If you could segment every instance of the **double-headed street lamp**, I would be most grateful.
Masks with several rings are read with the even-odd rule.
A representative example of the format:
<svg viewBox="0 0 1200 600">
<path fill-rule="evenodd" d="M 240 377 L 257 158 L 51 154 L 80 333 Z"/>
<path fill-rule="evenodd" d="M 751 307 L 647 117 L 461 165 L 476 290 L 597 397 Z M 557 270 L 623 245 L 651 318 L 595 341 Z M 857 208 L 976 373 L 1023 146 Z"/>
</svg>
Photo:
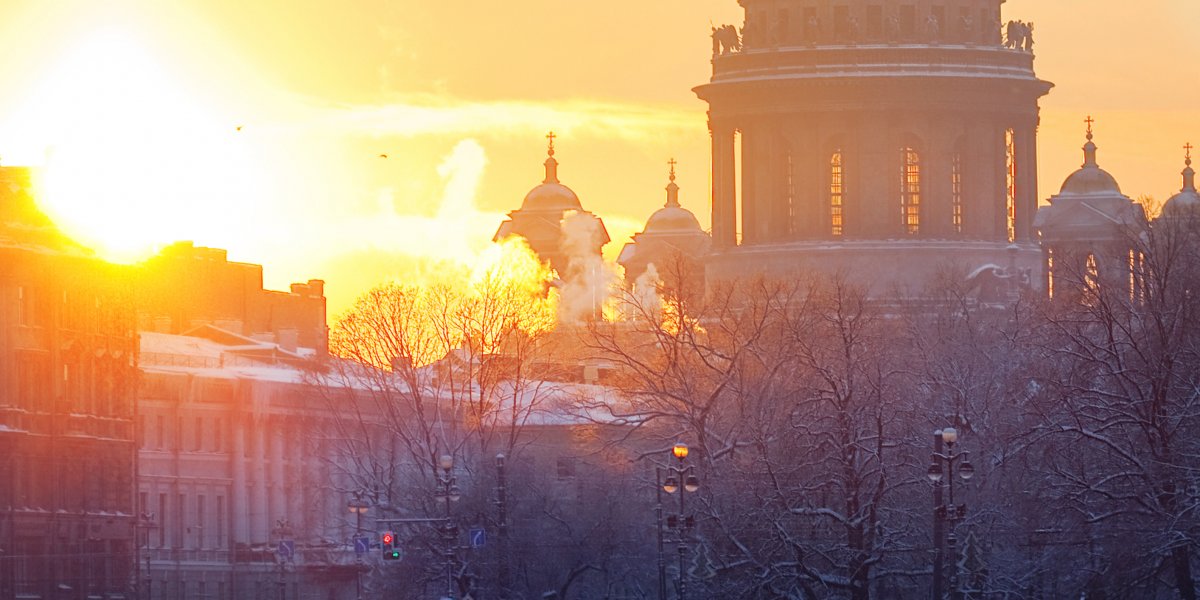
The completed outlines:
<svg viewBox="0 0 1200 600">
<path fill-rule="evenodd" d="M 679 566 L 677 581 L 677 600 L 685 599 L 685 571 L 684 562 L 686 550 L 686 535 L 695 527 L 695 518 L 685 513 L 685 492 L 694 493 L 699 490 L 700 484 L 692 465 L 685 466 L 684 462 L 689 452 L 688 445 L 677 442 L 672 448 L 672 454 L 678 464 L 670 464 L 665 468 L 666 478 L 662 478 L 662 468 L 658 471 L 661 489 L 669 494 L 679 493 L 679 513 L 667 517 L 667 527 L 677 532 L 677 546 Z M 662 551 L 662 540 L 660 534 L 659 547 L 660 597 L 665 597 L 665 570 Z M 660 519 L 661 517 L 661 499 L 660 501 Z"/>
<path fill-rule="evenodd" d="M 356 521 L 355 538 L 361 536 L 362 532 L 362 516 L 369 510 L 370 506 L 362 497 L 361 491 L 354 491 L 352 498 L 347 502 L 347 507 L 350 512 L 356 515 Z M 356 547 L 356 600 L 362 600 L 362 591 L 361 578 L 363 562 L 362 554 L 358 553 Z"/>
<path fill-rule="evenodd" d="M 435 498 L 445 502 L 445 521 L 441 528 L 441 532 L 445 546 L 447 598 L 454 600 L 453 581 L 453 567 L 455 563 L 455 543 L 457 539 L 458 529 L 451 517 L 451 503 L 457 501 L 462 497 L 455 478 L 452 473 L 454 466 L 454 458 L 450 455 L 443 455 L 439 458 L 438 465 L 440 472 L 435 469 L 436 477 L 436 485 Z"/>
<path fill-rule="evenodd" d="M 933 600 L 943 600 L 942 581 L 944 574 L 943 540 L 947 544 L 951 564 L 949 579 L 951 599 L 961 600 L 962 596 L 958 581 L 958 563 L 956 555 L 956 538 L 954 527 L 966 516 L 966 504 L 955 504 L 954 495 L 955 463 L 958 462 L 958 476 L 967 481 L 973 477 L 975 469 L 967 459 L 968 452 L 955 453 L 955 445 L 958 440 L 958 431 L 953 428 L 946 428 L 934 432 L 934 451 L 932 455 L 932 463 L 927 472 L 928 477 L 934 485 L 934 532 L 935 550 L 932 593 Z M 948 499 L 944 503 L 942 494 L 943 480 L 948 486 Z"/>
</svg>

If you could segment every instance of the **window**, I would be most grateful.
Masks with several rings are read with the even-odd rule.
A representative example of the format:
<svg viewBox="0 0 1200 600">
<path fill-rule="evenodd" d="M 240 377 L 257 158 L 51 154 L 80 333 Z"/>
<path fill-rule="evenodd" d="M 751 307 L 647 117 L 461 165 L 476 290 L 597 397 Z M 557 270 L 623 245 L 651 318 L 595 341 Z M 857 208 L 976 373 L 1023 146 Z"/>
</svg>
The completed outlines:
<svg viewBox="0 0 1200 600">
<path fill-rule="evenodd" d="M 195 422 L 195 428 L 193 436 L 194 442 L 193 450 L 198 452 L 203 449 L 203 439 L 204 421 L 202 417 L 196 417 Z"/>
<path fill-rule="evenodd" d="M 155 430 L 156 442 L 156 449 L 162 450 L 164 448 L 165 426 L 165 421 L 164 416 L 158 415 L 156 418 L 156 426 Z"/>
<path fill-rule="evenodd" d="M 203 549 L 205 546 L 205 534 L 206 518 L 205 520 L 206 499 L 204 495 L 198 495 L 196 501 L 196 528 L 197 532 L 196 539 L 196 545 L 197 549 Z"/>
<path fill-rule="evenodd" d="M 778 180 L 782 182 L 783 188 L 783 209 L 782 222 L 770 226 L 775 238 L 792 238 L 796 231 L 796 224 L 797 212 L 794 175 L 794 157 L 791 149 L 787 147 L 787 142 L 782 140 L 778 143 L 783 150 L 779 163 L 780 174 Z"/>
<path fill-rule="evenodd" d="M 575 459 L 572 457 L 558 457 L 556 466 L 557 476 L 560 479 L 575 478 L 576 470 Z"/>
<path fill-rule="evenodd" d="M 1015 241 L 1016 208 L 1017 188 L 1016 180 L 1017 168 L 1015 153 L 1015 138 L 1013 128 L 1008 128 L 1005 132 L 1006 164 L 1006 224 L 1007 238 L 1009 242 Z"/>
<path fill-rule="evenodd" d="M 836 149 L 830 159 L 829 202 L 831 235 L 838 237 L 842 236 L 844 232 L 844 186 L 843 155 L 841 149 Z"/>
<path fill-rule="evenodd" d="M 177 504 L 174 516 L 176 534 L 173 545 L 177 548 L 184 548 L 186 527 L 186 517 L 185 513 L 186 507 L 186 496 L 183 494 L 178 494 L 177 497 L 178 504 Z"/>
<path fill-rule="evenodd" d="M 866 32 L 869 38 L 876 39 L 883 37 L 883 23 L 882 6 L 878 5 L 868 5 L 866 15 Z"/>
<path fill-rule="evenodd" d="M 916 14 L 914 5 L 904 5 L 899 8 L 899 15 L 901 34 L 906 38 L 910 38 L 914 36 L 915 32 Z"/>
<path fill-rule="evenodd" d="M 901 183 L 901 198 L 902 220 L 905 233 L 915 235 L 919 233 L 920 225 L 920 189 L 921 185 L 920 172 L 920 160 L 918 152 L 910 147 L 904 147 L 901 151 L 902 160 Z"/>
<path fill-rule="evenodd" d="M 214 420 L 213 451 L 218 452 L 224 452 L 223 425 L 223 420 L 219 417 Z"/>
<path fill-rule="evenodd" d="M 955 234 L 963 234 L 963 204 L 962 153 L 957 151 L 952 155 L 951 176 L 951 209 L 952 229 Z"/>
<path fill-rule="evenodd" d="M 215 543 L 217 548 L 223 548 L 225 543 L 225 505 L 224 496 L 218 495 L 215 500 Z"/>
<path fill-rule="evenodd" d="M 167 493 L 159 493 L 159 506 L 157 524 L 158 541 L 156 545 L 160 548 L 166 547 L 166 526 L 168 513 L 167 510 Z"/>
<path fill-rule="evenodd" d="M 848 38 L 850 34 L 849 21 L 849 6 L 834 6 L 834 31 L 837 39 L 844 40 Z"/>
<path fill-rule="evenodd" d="M 1048 297 L 1052 299 L 1054 298 L 1055 288 L 1055 269 L 1054 252 L 1053 248 L 1047 248 L 1047 255 L 1046 267 L 1047 279 L 1047 287 Z"/>
<path fill-rule="evenodd" d="M 17 286 L 17 323 L 22 326 L 28 326 L 32 325 L 32 317 L 31 290 L 24 286 Z"/>
</svg>

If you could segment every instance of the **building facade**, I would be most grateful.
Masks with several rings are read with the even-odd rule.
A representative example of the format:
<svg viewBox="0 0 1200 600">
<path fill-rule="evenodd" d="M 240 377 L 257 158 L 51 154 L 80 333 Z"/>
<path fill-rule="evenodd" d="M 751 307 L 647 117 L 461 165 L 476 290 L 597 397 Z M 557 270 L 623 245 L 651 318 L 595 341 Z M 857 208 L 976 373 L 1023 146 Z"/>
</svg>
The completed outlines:
<svg viewBox="0 0 1200 600">
<path fill-rule="evenodd" d="M 290 352 L 276 343 L 258 341 L 207 325 L 184 335 L 142 332 L 142 384 L 139 396 L 141 435 L 138 499 L 143 509 L 141 582 L 147 598 L 213 600 L 277 598 L 329 600 L 354 597 L 355 567 L 351 538 L 355 534 L 322 437 L 331 407 L 305 383 L 302 366 L 315 349 Z M 281 552 L 281 543 L 293 552 Z"/>
<path fill-rule="evenodd" d="M 1039 117 L 1038 101 L 1052 86 L 1034 75 L 1032 26 L 1012 21 L 1001 31 L 1001 0 L 741 0 L 745 10 L 744 28 L 715 27 L 712 80 L 694 90 L 709 106 L 709 125 L 712 136 L 712 231 L 714 250 L 708 261 L 708 280 L 731 279 L 753 271 L 782 274 L 806 270 L 847 273 L 879 295 L 906 288 L 916 295 L 946 263 L 953 262 L 967 272 L 989 264 L 1008 264 L 1010 245 L 1016 244 L 1019 269 L 1041 270 L 1041 258 L 1032 224 L 1037 207 L 1036 135 Z"/>
<path fill-rule="evenodd" d="M 126 598 L 134 590 L 135 514 L 135 393 L 137 380 L 135 318 L 129 268 L 107 264 L 64 237 L 36 207 L 33 198 L 33 174 L 26 168 L 0 167 L 0 512 L 0 599 L 56 599 L 69 600 Z"/>
<path fill-rule="evenodd" d="M 137 284 L 139 330 L 179 334 L 205 324 L 212 324 L 231 332 L 265 341 L 275 342 L 291 350 L 301 347 L 313 349 L 322 355 L 327 352 L 326 307 L 323 281 L 318 279 L 292 284 L 289 291 L 266 290 L 263 286 L 263 267 L 257 264 L 228 261 L 225 249 L 199 247 L 190 242 L 178 242 L 168 246 L 139 266 Z"/>
</svg>

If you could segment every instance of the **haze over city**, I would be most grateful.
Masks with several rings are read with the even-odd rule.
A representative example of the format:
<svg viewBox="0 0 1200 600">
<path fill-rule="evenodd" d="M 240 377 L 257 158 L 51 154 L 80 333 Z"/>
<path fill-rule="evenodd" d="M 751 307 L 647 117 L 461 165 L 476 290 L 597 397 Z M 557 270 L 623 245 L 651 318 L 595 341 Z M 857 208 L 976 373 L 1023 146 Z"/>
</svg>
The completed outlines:
<svg viewBox="0 0 1200 600">
<path fill-rule="evenodd" d="M 0 600 L 1102 600 L 1196 600 L 1200 554 L 1200 215 L 1194 152 L 1200 141 L 1194 0 L 715 0 L 450 2 L 251 0 L 19 0 L 0 4 L 0 556 Z"/>
<path fill-rule="evenodd" d="M 586 208 L 603 217 L 614 241 L 604 248 L 609 261 L 659 204 L 669 157 L 677 158 L 681 200 L 708 227 L 710 158 L 704 105 L 690 89 L 708 79 L 709 25 L 739 21 L 738 3 L 724 0 L 576 3 L 535 0 L 484 4 L 363 1 L 350 6 L 264 1 L 171 2 L 47 0 L 0 5 L 0 75 L 7 83 L 0 95 L 0 163 L 45 165 L 51 190 L 42 202 L 66 230 L 110 260 L 135 261 L 176 240 L 229 249 L 231 259 L 261 263 L 270 288 L 314 277 L 327 279 L 331 316 L 376 282 L 405 276 L 428 259 L 468 260 L 488 244 L 497 224 L 540 179 L 547 130 L 557 131 L 562 180 L 578 193 Z M 1078 164 L 1084 115 L 1096 116 L 1103 164 L 1119 178 L 1126 194 L 1163 199 L 1173 193 L 1184 141 L 1200 138 L 1191 101 L 1200 91 L 1191 24 L 1200 19 L 1200 4 L 1183 0 L 1132 3 L 1115 0 L 1009 0 L 1005 14 L 1034 23 L 1039 76 L 1057 86 L 1040 102 L 1039 197 L 1043 202 Z"/>
</svg>

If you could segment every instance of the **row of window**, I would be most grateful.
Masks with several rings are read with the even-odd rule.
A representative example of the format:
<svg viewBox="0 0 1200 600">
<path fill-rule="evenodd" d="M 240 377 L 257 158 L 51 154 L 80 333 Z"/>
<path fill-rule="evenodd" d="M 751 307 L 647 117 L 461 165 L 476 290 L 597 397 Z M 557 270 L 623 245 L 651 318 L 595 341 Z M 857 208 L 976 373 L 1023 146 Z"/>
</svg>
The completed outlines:
<svg viewBox="0 0 1200 600">
<path fill-rule="evenodd" d="M 900 156 L 899 223 L 908 235 L 920 235 L 922 223 L 922 201 L 923 179 L 921 154 L 915 149 L 906 145 L 899 150 Z M 837 237 L 843 236 L 847 226 L 845 210 L 847 195 L 846 183 L 847 179 L 846 162 L 841 148 L 834 150 L 828 159 L 827 168 L 828 187 L 825 202 L 825 208 L 828 219 L 828 234 Z M 950 217 L 953 234 L 963 234 L 965 220 L 963 162 L 961 153 L 955 152 L 951 161 L 951 210 Z M 1016 164 L 1012 130 L 1006 132 L 1006 223 L 1008 241 L 1014 241 L 1016 236 Z M 792 233 L 796 215 L 796 196 L 791 152 L 786 155 L 785 183 L 788 233 Z"/>
<path fill-rule="evenodd" d="M 128 328 L 116 311 L 120 310 L 117 304 L 104 302 L 99 295 L 81 291 L 62 290 L 59 294 L 61 307 L 58 312 L 58 324 L 65 329 L 84 330 L 98 330 L 102 333 L 122 335 Z M 16 289 L 16 323 L 21 326 L 32 327 L 45 327 L 50 325 L 55 312 L 53 304 L 56 294 L 33 285 L 18 285 Z"/>
<path fill-rule="evenodd" d="M 197 494 L 190 505 L 186 494 L 177 494 L 171 504 L 171 494 L 158 493 L 154 505 L 150 504 L 151 498 L 148 492 L 139 492 L 139 504 L 143 518 L 143 539 L 149 547 L 182 549 L 188 547 L 196 549 L 225 548 L 227 543 L 229 516 L 225 495 L 214 495 L 210 506 L 208 495 Z"/>
</svg>

